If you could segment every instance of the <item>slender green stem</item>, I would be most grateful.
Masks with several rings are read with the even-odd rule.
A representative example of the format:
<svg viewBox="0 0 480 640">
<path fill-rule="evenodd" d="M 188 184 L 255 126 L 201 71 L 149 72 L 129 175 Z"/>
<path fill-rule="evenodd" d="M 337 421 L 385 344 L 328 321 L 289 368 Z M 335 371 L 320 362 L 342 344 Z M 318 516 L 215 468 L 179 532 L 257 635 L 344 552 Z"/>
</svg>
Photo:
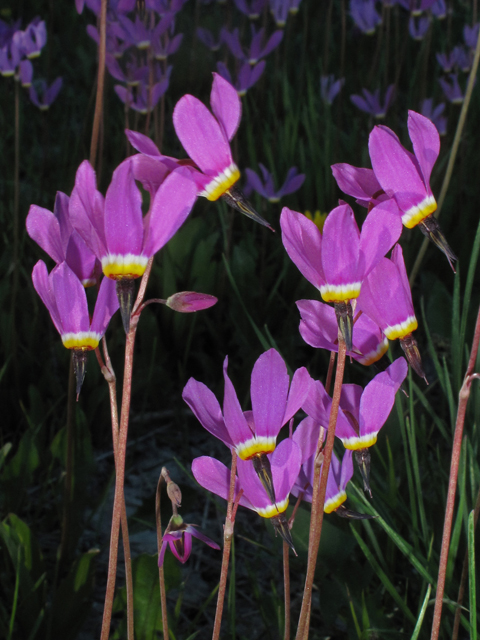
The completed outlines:
<svg viewBox="0 0 480 640">
<path fill-rule="evenodd" d="M 308 563 L 301 611 L 297 631 L 296 640 L 306 640 L 308 636 L 312 589 L 321 534 L 322 528 L 327 481 L 334 444 L 335 432 L 344 373 L 346 354 L 346 345 L 339 331 L 339 348 L 335 382 L 326 441 L 324 449 L 323 462 L 320 467 L 320 460 L 316 461 L 315 465 L 313 485 L 312 510 L 310 525 Z M 317 451 L 319 451 L 321 443 L 320 438 Z"/>
<path fill-rule="evenodd" d="M 90 165 L 95 166 L 97 155 L 99 136 L 103 110 L 103 100 L 105 73 L 106 43 L 107 0 L 101 0 L 99 31 L 98 62 L 97 84 L 95 108 L 90 150 Z"/>
<path fill-rule="evenodd" d="M 283 565 L 284 587 L 284 595 L 285 617 L 284 626 L 285 624 L 284 633 L 284 640 L 290 640 L 291 614 L 290 578 L 289 563 L 289 545 L 285 542 L 283 542 Z"/>
<path fill-rule="evenodd" d="M 441 212 L 451 179 L 456 158 L 464 127 L 475 82 L 480 59 L 480 33 L 479 31 L 475 51 L 474 58 L 468 80 L 466 91 L 455 134 L 450 154 L 448 163 L 438 201 L 437 209 L 434 214 L 437 219 Z M 424 238 L 410 275 L 410 285 L 413 286 L 429 243 L 428 238 Z"/>
<path fill-rule="evenodd" d="M 471 351 L 466 373 L 460 390 L 452 453 L 443 533 L 440 558 L 433 622 L 432 627 L 431 640 L 437 640 L 439 635 L 441 620 L 446 574 L 455 500 L 464 424 L 467 405 L 470 394 L 472 380 L 479 376 L 474 371 L 477 356 L 480 342 L 480 309 L 479 307 Z"/>
<path fill-rule="evenodd" d="M 224 546 L 223 550 L 221 572 L 217 599 L 217 603 L 212 640 L 219 640 L 220 634 L 227 580 L 230 553 L 233 536 L 234 524 L 236 509 L 234 510 L 237 457 L 236 452 L 232 449 L 232 459 L 230 475 L 230 485 L 226 519 L 224 527 Z"/>
<path fill-rule="evenodd" d="M 117 449 L 115 490 L 112 520 L 107 584 L 101 634 L 101 640 L 108 640 L 112 614 L 116 577 L 119 534 L 122 510 L 124 506 L 124 487 L 126 448 L 127 442 L 133 370 L 133 358 L 136 333 L 140 316 L 138 310 L 143 300 L 152 265 L 153 258 L 150 258 L 145 272 L 143 276 L 137 297 L 132 313 L 129 332 L 127 336 L 125 351 L 125 362 L 120 423 Z"/>
</svg>

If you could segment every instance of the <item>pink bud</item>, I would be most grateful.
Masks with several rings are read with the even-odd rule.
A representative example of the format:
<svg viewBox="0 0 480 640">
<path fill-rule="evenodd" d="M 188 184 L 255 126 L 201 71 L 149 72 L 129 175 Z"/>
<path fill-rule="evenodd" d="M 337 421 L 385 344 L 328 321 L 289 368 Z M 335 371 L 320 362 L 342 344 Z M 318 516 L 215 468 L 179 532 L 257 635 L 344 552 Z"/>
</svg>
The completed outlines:
<svg viewBox="0 0 480 640">
<path fill-rule="evenodd" d="M 184 313 L 190 313 L 209 308 L 217 303 L 218 299 L 214 296 L 207 294 L 192 292 L 179 292 L 169 297 L 166 302 L 166 305 L 176 311 Z"/>
</svg>

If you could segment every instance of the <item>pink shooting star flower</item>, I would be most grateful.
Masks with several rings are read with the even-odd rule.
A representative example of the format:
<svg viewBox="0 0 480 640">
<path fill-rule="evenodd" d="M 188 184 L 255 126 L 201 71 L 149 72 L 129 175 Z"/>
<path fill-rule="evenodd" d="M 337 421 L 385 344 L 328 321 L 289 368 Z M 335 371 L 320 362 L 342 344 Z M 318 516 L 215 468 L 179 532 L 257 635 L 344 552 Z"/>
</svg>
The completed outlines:
<svg viewBox="0 0 480 640">
<path fill-rule="evenodd" d="M 335 434 L 342 442 L 346 448 L 355 451 L 356 459 L 363 478 L 365 489 L 371 493 L 369 484 L 370 462 L 370 453 L 368 449 L 376 443 L 379 431 L 386 421 L 392 409 L 395 399 L 395 395 L 407 375 L 408 367 L 405 360 L 402 356 L 396 360 L 384 371 L 376 375 L 374 379 L 364 389 L 357 385 L 347 384 L 343 386 Z M 321 382 L 317 381 L 311 387 L 307 399 L 302 407 L 313 420 L 321 425 L 328 425 L 332 402 L 330 396 L 326 392 Z"/>
<path fill-rule="evenodd" d="M 372 319 L 382 330 L 390 341 L 398 338 L 410 365 L 420 377 L 424 378 L 427 383 L 416 341 L 411 334 L 419 327 L 414 311 L 411 293 L 402 252 L 400 245 L 396 245 L 392 252 L 391 260 L 384 258 L 370 274 L 365 281 L 358 302 L 358 307 Z"/>
<path fill-rule="evenodd" d="M 235 185 L 240 177 L 240 171 L 233 160 L 229 143 L 237 131 L 241 117 L 241 102 L 234 87 L 215 72 L 210 99 L 213 115 L 205 105 L 192 95 L 184 95 L 176 105 L 173 114 L 173 121 L 176 133 L 187 153 L 203 173 L 202 179 L 203 188 L 200 194 L 213 202 L 223 196 L 228 204 L 266 227 L 271 226 L 258 215 Z"/>
<path fill-rule="evenodd" d="M 235 498 L 243 489 L 239 504 L 256 512 L 262 517 L 270 520 L 275 529 L 295 552 L 285 512 L 288 506 L 290 492 L 299 474 L 302 455 L 300 449 L 296 443 L 288 438 L 283 440 L 269 457 L 274 492 L 276 499 L 272 499 L 257 475 L 251 462 L 240 459 L 236 462 L 238 477 L 235 483 Z M 230 481 L 230 470 L 219 461 L 211 457 L 203 456 L 194 460 L 192 464 L 192 472 L 198 483 L 206 489 L 228 500 Z"/>
<path fill-rule="evenodd" d="M 301 318 L 299 330 L 304 341 L 312 347 L 325 349 L 331 351 L 338 352 L 338 325 L 334 308 L 317 300 L 298 300 L 296 304 L 300 312 Z M 388 350 L 388 340 L 380 328 L 366 314 L 361 314 L 354 323 L 353 343 L 352 350 L 347 352 L 347 356 L 354 358 L 361 364 L 368 366 L 380 360 Z"/>
<path fill-rule="evenodd" d="M 69 217 L 69 197 L 61 192 L 57 192 L 53 213 L 46 209 L 35 205 L 31 205 L 26 221 L 26 226 L 29 236 L 58 264 L 65 262 L 75 274 L 85 288 L 97 284 L 100 271 L 100 266 L 94 254 L 86 245 L 78 233 L 74 230 Z"/>
<path fill-rule="evenodd" d="M 164 559 L 166 550 L 168 546 L 175 557 L 183 564 L 187 561 L 191 553 L 192 547 L 192 538 L 195 537 L 208 545 L 212 548 L 218 550 L 220 549 L 219 545 L 202 533 L 195 527 L 198 525 L 188 524 L 184 524 L 182 517 L 177 514 L 171 518 L 162 538 L 162 546 L 160 550 L 158 561 L 159 568 L 163 566 Z"/>
<path fill-rule="evenodd" d="M 430 186 L 430 176 L 440 150 L 440 137 L 434 124 L 427 118 L 416 112 L 409 111 L 408 120 L 409 135 L 413 145 L 414 155 L 404 148 L 393 131 L 384 126 L 375 126 L 369 137 L 369 152 L 375 175 L 383 190 L 390 198 L 394 198 L 402 214 L 402 222 L 408 229 L 420 225 L 420 229 L 446 256 L 453 270 L 453 262 L 457 259 L 445 239 L 433 214 L 438 207 Z"/>
<path fill-rule="evenodd" d="M 88 161 L 84 161 L 77 171 L 74 189 L 71 196 L 69 209 L 72 223 L 85 242 L 100 260 L 104 274 L 109 278 L 116 281 L 125 332 L 129 329 L 130 313 L 133 302 L 134 280 L 144 274 L 149 259 L 167 243 L 187 218 L 196 199 L 196 187 L 192 180 L 179 169 L 168 175 L 158 189 L 152 201 L 147 216 L 143 219 L 141 194 L 135 183 L 132 162 L 127 158 L 114 172 L 104 201 L 97 189 L 95 173 Z"/>
<path fill-rule="evenodd" d="M 49 275 L 44 261 L 38 261 L 33 270 L 32 277 L 34 286 L 49 312 L 53 322 L 61 337 L 64 345 L 67 349 L 73 350 L 73 362 L 77 383 L 76 388 L 77 400 L 85 377 L 87 352 L 96 348 L 105 332 L 112 316 L 119 307 L 114 283 L 107 278 L 103 279 L 99 289 L 92 320 L 90 320 L 85 290 L 78 278 L 65 262 L 55 267 Z"/>
<path fill-rule="evenodd" d="M 282 240 L 288 254 L 304 276 L 318 289 L 324 301 L 334 303 L 339 328 L 344 338 L 348 351 L 352 350 L 353 319 L 351 301 L 359 296 L 363 280 L 398 239 L 402 228 L 396 209 L 396 205 L 388 200 L 377 205 L 367 216 L 360 233 L 351 208 L 345 203 L 334 209 L 326 218 L 322 235 L 316 225 L 301 214 L 284 208 L 281 215 Z"/>
<path fill-rule="evenodd" d="M 263 180 L 251 169 L 246 169 L 248 183 L 246 189 L 247 193 L 253 189 L 272 203 L 278 203 L 283 196 L 296 192 L 301 187 L 305 179 L 305 174 L 299 174 L 297 168 L 293 167 L 288 171 L 286 179 L 283 185 L 276 191 L 273 176 L 263 164 L 259 163 L 260 168 Z"/>
<path fill-rule="evenodd" d="M 235 449 L 240 460 L 252 460 L 254 467 L 272 502 L 275 502 L 270 465 L 267 455 L 275 450 L 277 437 L 280 430 L 297 412 L 308 394 L 311 379 L 306 369 L 302 367 L 295 372 L 290 386 L 286 365 L 277 351 L 271 349 L 259 357 L 253 369 L 251 379 L 251 391 L 252 411 L 243 412 L 241 408 L 234 388 L 227 373 L 228 357 L 224 363 L 224 375 L 225 385 L 223 413 L 215 396 L 205 385 L 191 378 L 185 387 L 182 396 L 204 428 L 231 448 Z"/>
</svg>

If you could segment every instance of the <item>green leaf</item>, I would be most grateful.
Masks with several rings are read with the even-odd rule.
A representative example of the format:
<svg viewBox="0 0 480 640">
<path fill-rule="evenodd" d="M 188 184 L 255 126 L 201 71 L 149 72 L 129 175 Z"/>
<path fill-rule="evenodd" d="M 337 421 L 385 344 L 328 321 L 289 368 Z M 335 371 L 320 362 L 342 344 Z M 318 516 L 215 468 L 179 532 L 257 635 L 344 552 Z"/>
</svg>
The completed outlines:
<svg viewBox="0 0 480 640">
<path fill-rule="evenodd" d="M 471 640 L 477 640 L 477 636 L 476 587 L 475 562 L 475 532 L 474 511 L 472 510 L 469 515 L 468 520 L 468 560 L 469 582 L 469 598 L 470 620 L 470 636 Z"/>
<path fill-rule="evenodd" d="M 427 590 L 420 612 L 417 621 L 412 635 L 411 640 L 417 640 L 418 637 L 421 630 L 422 625 L 425 614 L 427 608 L 432 587 L 429 583 Z"/>
</svg>

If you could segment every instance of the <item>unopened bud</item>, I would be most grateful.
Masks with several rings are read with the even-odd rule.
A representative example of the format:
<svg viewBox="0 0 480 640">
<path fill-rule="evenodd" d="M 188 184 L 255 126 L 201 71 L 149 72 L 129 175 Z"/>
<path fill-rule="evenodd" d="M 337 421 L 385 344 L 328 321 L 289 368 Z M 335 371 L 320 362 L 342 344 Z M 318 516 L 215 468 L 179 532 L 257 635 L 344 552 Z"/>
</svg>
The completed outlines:
<svg viewBox="0 0 480 640">
<path fill-rule="evenodd" d="M 428 381 L 424 372 L 421 357 L 416 340 L 412 335 L 413 334 L 409 334 L 404 337 L 400 339 L 400 344 L 404 352 L 409 364 L 417 374 L 419 377 L 423 378 L 428 386 Z"/>
<path fill-rule="evenodd" d="M 186 291 L 188 292 L 179 292 L 174 294 L 167 299 L 166 304 L 167 306 L 176 311 L 184 313 L 190 313 L 209 308 L 217 303 L 218 299 L 214 296 L 207 294 L 192 292 Z"/>
<path fill-rule="evenodd" d="M 178 485 L 171 481 L 167 485 L 167 494 L 169 498 L 172 503 L 179 507 L 181 506 L 182 496 L 181 491 Z"/>
</svg>

